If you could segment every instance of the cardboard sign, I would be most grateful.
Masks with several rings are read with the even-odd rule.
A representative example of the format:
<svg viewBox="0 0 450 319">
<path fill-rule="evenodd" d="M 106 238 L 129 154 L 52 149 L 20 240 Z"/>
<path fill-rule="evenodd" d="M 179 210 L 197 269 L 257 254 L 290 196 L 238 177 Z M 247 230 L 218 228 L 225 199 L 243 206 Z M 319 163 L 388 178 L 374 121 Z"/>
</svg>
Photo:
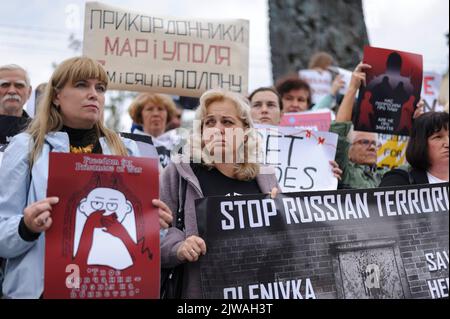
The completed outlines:
<svg viewBox="0 0 450 319">
<path fill-rule="evenodd" d="M 59 196 L 59 203 L 53 207 L 52 214 L 53 224 L 46 234 L 44 298 L 63 298 L 81 299 L 104 298 L 158 298 L 160 279 L 159 224 L 158 209 L 151 204 L 151 199 L 159 197 L 157 159 L 84 154 L 50 153 L 47 196 Z"/>
<path fill-rule="evenodd" d="M 311 130 L 315 130 L 328 132 L 331 124 L 331 112 L 328 110 L 319 110 L 317 111 L 307 111 L 295 113 L 284 113 L 281 119 L 280 125 L 283 126 L 297 127 Z"/>
<path fill-rule="evenodd" d="M 198 97 L 206 90 L 219 87 L 246 95 L 248 90 L 249 28 L 249 20 L 206 20 L 164 17 L 143 13 L 138 13 L 96 2 L 86 3 L 83 49 L 83 54 L 101 62 L 107 71 L 111 89 L 138 91 L 151 91 L 176 95 Z"/>
<path fill-rule="evenodd" d="M 404 52 L 370 47 L 366 46 L 364 49 L 364 57 L 363 62 L 372 66 L 371 69 L 366 70 L 366 80 L 367 86 L 360 89 L 356 108 L 353 112 L 353 121 L 355 130 L 375 132 L 397 135 L 409 135 L 412 124 L 413 115 L 420 97 L 420 93 L 422 80 L 422 56 L 415 54 Z"/>
<path fill-rule="evenodd" d="M 448 258 L 449 236 L 449 216 L 448 183 L 390 188 L 280 194 L 274 199 L 267 195 L 253 195 L 233 197 L 212 197 L 196 200 L 196 213 L 201 237 L 206 241 L 208 249 L 207 254 L 199 258 L 203 297 L 210 299 L 426 299 L 449 298 L 449 262 Z"/>
<path fill-rule="evenodd" d="M 293 192 L 313 190 L 333 190 L 337 189 L 337 180 L 334 176 L 329 161 L 335 159 L 337 141 L 338 135 L 333 133 L 314 131 L 288 127 L 280 127 L 265 125 L 258 125 L 257 128 L 262 140 L 262 155 L 263 163 L 274 167 L 276 176 L 279 184 L 283 192 Z"/>
</svg>

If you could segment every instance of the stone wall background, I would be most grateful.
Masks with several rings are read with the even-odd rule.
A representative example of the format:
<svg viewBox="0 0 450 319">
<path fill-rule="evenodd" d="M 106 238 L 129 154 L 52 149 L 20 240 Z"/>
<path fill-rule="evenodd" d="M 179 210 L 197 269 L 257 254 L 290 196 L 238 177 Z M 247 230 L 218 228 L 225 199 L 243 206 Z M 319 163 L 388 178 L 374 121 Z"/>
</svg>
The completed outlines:
<svg viewBox="0 0 450 319">
<path fill-rule="evenodd" d="M 272 66 L 274 81 L 285 74 L 294 73 L 300 69 L 307 68 L 308 62 L 312 54 L 318 51 L 325 51 L 331 54 L 340 67 L 352 70 L 362 58 L 363 46 L 369 44 L 361 0 L 269 0 L 269 15 L 270 21 L 269 26 Z"/>
</svg>

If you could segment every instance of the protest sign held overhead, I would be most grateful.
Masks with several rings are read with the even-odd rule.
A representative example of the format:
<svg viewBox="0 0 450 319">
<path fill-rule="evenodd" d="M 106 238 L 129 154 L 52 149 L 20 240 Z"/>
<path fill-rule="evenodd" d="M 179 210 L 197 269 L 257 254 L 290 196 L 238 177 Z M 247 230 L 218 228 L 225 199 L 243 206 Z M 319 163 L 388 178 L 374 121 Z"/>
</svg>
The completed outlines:
<svg viewBox="0 0 450 319">
<path fill-rule="evenodd" d="M 261 148 L 261 153 L 262 162 L 275 168 L 275 173 L 279 184 L 283 192 L 294 192 L 312 190 L 333 190 L 337 188 L 337 180 L 334 176 L 329 161 L 334 160 L 336 151 L 337 139 L 337 134 L 326 132 L 315 131 L 289 127 L 280 127 L 265 125 L 256 125 L 257 129 L 262 139 Z M 313 162 L 310 158 L 314 158 Z"/>
<path fill-rule="evenodd" d="M 201 237 L 205 239 L 208 250 L 206 255 L 200 258 L 201 279 L 203 298 L 242 299 L 396 299 L 448 298 L 449 266 L 448 254 L 449 236 L 449 216 L 448 183 L 390 188 L 280 194 L 274 199 L 267 195 L 251 195 L 235 197 L 213 197 L 196 200 L 197 221 Z"/>
<path fill-rule="evenodd" d="M 157 159 L 98 155 L 79 155 L 60 153 L 50 153 L 49 169 L 48 196 L 59 196 L 59 202 L 52 209 L 52 227 L 46 231 L 46 241 L 44 298 L 55 298 L 89 299 L 98 298 L 159 298 L 160 267 L 159 238 L 159 220 L 158 209 L 151 204 L 150 199 L 159 197 Z M 67 176 L 71 176 L 70 187 L 67 187 Z"/>
<path fill-rule="evenodd" d="M 420 98 L 420 93 L 422 81 L 422 56 L 410 53 L 366 46 L 364 49 L 364 55 L 363 62 L 372 66 L 372 68 L 366 70 L 366 82 L 367 86 L 360 89 L 356 108 L 353 112 L 353 122 L 356 130 L 398 135 L 409 135 L 412 124 L 413 115 Z"/>
<path fill-rule="evenodd" d="M 83 54 L 100 61 L 107 71 L 110 82 L 110 88 L 114 89 L 140 91 L 152 91 L 183 96 L 199 97 L 206 90 L 219 87 L 246 95 L 248 88 L 249 24 L 248 20 L 210 20 L 175 18 L 150 15 L 146 13 L 137 13 L 96 2 L 88 2 L 86 6 L 83 48 Z"/>
</svg>

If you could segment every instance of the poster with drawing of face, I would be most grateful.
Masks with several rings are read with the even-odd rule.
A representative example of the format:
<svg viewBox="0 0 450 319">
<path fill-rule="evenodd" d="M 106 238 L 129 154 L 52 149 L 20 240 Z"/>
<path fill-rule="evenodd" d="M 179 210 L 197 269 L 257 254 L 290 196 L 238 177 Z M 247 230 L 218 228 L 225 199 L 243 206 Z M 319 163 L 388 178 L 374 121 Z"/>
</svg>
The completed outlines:
<svg viewBox="0 0 450 319">
<path fill-rule="evenodd" d="M 73 257 L 76 258 L 80 245 L 80 241 L 84 239 L 83 234 L 90 230 L 84 229 L 90 225 L 89 221 L 96 212 L 100 212 L 102 219 L 111 217 L 116 223 L 118 227 L 122 226 L 126 236 L 128 236 L 133 244 L 137 244 L 135 216 L 132 203 L 128 200 L 122 192 L 111 188 L 101 187 L 94 189 L 84 198 L 80 202 L 77 208 L 75 223 L 75 235 Z M 115 236 L 107 227 L 97 228 L 93 228 L 93 235 L 87 260 L 87 265 L 102 265 L 121 270 L 125 269 L 133 265 L 133 261 L 126 246 L 126 240 Z M 114 246 L 116 250 L 114 254 L 109 254 L 108 250 L 102 249 L 108 245 Z"/>
<path fill-rule="evenodd" d="M 159 197 L 157 158 L 140 158 L 84 154 L 76 154 L 52 153 L 49 162 L 49 178 L 47 196 L 59 196 L 60 202 L 52 208 L 53 225 L 46 233 L 46 255 L 44 283 L 44 298 L 94 299 L 127 298 L 159 298 L 160 267 L 159 244 L 159 222 L 158 211 L 151 203 L 151 199 Z"/>
</svg>

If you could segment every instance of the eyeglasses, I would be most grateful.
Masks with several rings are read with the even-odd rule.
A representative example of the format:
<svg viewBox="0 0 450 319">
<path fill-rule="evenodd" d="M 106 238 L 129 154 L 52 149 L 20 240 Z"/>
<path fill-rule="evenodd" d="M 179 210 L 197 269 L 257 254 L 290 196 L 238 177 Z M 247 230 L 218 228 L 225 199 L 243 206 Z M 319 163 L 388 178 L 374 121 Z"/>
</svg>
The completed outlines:
<svg viewBox="0 0 450 319">
<path fill-rule="evenodd" d="M 372 146 L 377 147 L 377 142 L 378 141 L 365 139 L 361 139 L 356 141 L 352 144 L 358 144 L 362 145 L 366 147 L 368 147 Z"/>
</svg>

